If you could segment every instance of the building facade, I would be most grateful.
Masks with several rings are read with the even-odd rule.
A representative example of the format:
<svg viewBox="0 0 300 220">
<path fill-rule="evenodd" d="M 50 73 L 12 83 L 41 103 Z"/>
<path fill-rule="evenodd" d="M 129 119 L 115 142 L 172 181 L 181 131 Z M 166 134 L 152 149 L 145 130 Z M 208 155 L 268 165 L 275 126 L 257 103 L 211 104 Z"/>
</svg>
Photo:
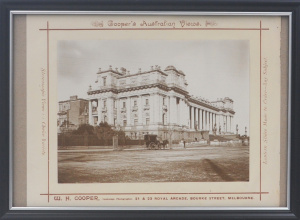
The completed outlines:
<svg viewBox="0 0 300 220">
<path fill-rule="evenodd" d="M 76 129 L 82 124 L 87 124 L 89 123 L 88 110 L 89 105 L 88 104 L 88 100 L 78 98 L 78 96 L 71 96 L 69 100 L 59 102 L 57 118 L 57 123 L 59 127 L 66 127 L 70 129 L 70 130 L 75 129 Z"/>
<path fill-rule="evenodd" d="M 208 134 L 229 134 L 233 133 L 233 121 L 235 113 L 233 109 L 233 100 L 227 97 L 214 101 L 210 101 L 190 95 L 187 89 L 188 84 L 185 79 L 185 74 L 173 66 L 169 66 L 162 70 L 159 66 L 151 67 L 151 69 L 143 72 L 139 69 L 138 73 L 132 74 L 124 68 L 119 69 L 114 69 L 110 66 L 108 70 L 98 70 L 95 83 L 89 87 L 88 91 L 89 109 L 89 123 L 92 125 L 97 125 L 102 121 L 125 131 L 126 135 L 134 139 L 142 139 L 144 134 L 156 134 L 164 139 L 171 135 L 173 139 L 198 139 L 207 138 Z"/>
</svg>

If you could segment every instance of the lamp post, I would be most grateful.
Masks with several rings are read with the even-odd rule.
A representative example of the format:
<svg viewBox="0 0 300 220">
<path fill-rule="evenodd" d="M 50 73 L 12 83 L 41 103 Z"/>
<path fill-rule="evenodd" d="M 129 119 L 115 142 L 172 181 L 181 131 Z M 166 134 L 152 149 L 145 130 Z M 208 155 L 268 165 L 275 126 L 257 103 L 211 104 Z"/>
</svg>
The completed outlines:
<svg viewBox="0 0 300 220">
<path fill-rule="evenodd" d="M 118 123 L 115 127 L 116 133 L 113 137 L 113 147 L 115 151 L 118 147 L 119 136 L 118 135 L 121 129 L 121 127 Z"/>
</svg>

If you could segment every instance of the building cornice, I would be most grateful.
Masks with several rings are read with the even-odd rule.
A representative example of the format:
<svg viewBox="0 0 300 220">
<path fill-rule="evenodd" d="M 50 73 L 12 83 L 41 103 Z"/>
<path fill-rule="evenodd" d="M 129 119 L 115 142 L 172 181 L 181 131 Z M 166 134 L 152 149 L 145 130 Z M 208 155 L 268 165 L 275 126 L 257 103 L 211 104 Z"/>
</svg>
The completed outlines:
<svg viewBox="0 0 300 220">
<path fill-rule="evenodd" d="M 57 102 L 59 103 L 64 103 L 69 102 L 82 101 L 89 101 L 87 99 L 79 98 L 75 100 L 67 100 Z"/>
<path fill-rule="evenodd" d="M 185 96 L 188 96 L 189 92 L 175 86 L 169 87 L 170 89 L 168 90 L 172 90 Z"/>
<path fill-rule="evenodd" d="M 167 76 L 169 75 L 165 73 L 160 70 L 149 70 L 151 71 L 139 72 L 141 73 L 130 74 L 119 76 L 118 79 L 126 78 L 129 77 L 141 75 L 149 73 L 156 72 L 160 73 L 165 76 Z"/>
<path fill-rule="evenodd" d="M 116 94 L 126 92 L 139 90 L 153 88 L 157 88 L 161 89 L 165 91 L 169 91 L 170 89 L 169 87 L 160 83 L 156 83 L 152 84 L 144 85 L 139 86 L 126 88 L 122 88 L 118 89 L 114 88 L 103 89 L 90 91 L 87 92 L 89 96 L 90 95 L 104 93 L 108 92 L 112 92 Z"/>
<path fill-rule="evenodd" d="M 125 75 L 121 73 L 114 70 L 107 70 L 103 71 L 101 71 L 97 72 L 97 74 L 110 73 L 108 72 L 114 73 L 121 76 Z"/>
<path fill-rule="evenodd" d="M 220 111 L 221 109 L 215 106 L 213 106 L 207 103 L 203 102 L 201 102 L 201 101 L 191 97 L 190 98 L 189 96 L 188 101 L 193 103 L 196 104 L 200 105 L 207 108 L 212 109 L 210 110 Z"/>
</svg>

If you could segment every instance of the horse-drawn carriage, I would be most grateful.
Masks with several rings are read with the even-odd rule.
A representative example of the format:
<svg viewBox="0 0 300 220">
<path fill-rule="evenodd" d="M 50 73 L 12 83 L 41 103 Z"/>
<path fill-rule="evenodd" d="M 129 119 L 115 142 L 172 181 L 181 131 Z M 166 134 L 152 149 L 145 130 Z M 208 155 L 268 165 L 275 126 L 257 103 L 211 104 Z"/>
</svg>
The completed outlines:
<svg viewBox="0 0 300 220">
<path fill-rule="evenodd" d="M 144 138 L 147 149 L 163 149 L 161 148 L 165 149 L 168 143 L 169 143 L 168 140 L 158 140 L 160 139 L 156 136 L 158 135 L 151 135 L 147 134 L 149 135 L 144 135 Z"/>
</svg>

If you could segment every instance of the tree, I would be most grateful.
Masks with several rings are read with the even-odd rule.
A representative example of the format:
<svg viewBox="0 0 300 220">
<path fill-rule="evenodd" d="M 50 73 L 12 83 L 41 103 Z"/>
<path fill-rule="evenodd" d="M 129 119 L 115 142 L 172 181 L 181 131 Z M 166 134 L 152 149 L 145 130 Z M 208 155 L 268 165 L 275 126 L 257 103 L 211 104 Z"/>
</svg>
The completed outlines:
<svg viewBox="0 0 300 220">
<path fill-rule="evenodd" d="M 86 124 L 82 124 L 76 129 L 78 130 L 73 131 L 73 134 L 83 135 L 87 133 L 88 134 L 94 134 L 94 127 L 92 125 Z"/>
<path fill-rule="evenodd" d="M 121 141 L 125 142 L 125 135 L 124 131 L 120 130 L 115 130 L 106 122 L 100 122 L 100 124 L 99 125 L 95 127 L 95 132 L 98 138 L 104 142 L 102 143 L 108 144 L 108 141 L 111 140 L 112 140 L 113 136 L 118 136 L 118 139 Z"/>
<path fill-rule="evenodd" d="M 113 139 L 111 138 L 114 136 L 114 132 L 111 127 L 107 122 L 100 122 L 100 124 L 99 125 L 95 127 L 95 132 L 97 136 L 104 144 L 108 144 L 108 141 Z"/>
</svg>

